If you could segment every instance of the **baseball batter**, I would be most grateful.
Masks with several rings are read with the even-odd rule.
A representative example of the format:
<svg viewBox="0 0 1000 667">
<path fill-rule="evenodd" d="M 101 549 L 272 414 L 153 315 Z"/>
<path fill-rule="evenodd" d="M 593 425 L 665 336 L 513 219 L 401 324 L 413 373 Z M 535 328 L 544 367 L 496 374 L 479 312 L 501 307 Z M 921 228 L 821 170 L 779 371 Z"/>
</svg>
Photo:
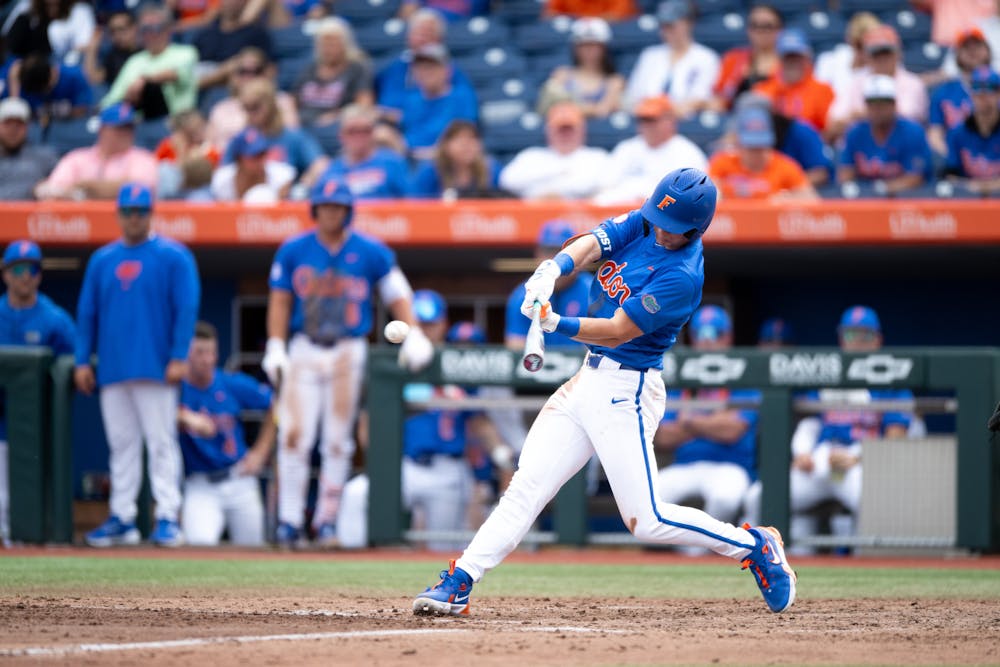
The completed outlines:
<svg viewBox="0 0 1000 667">
<path fill-rule="evenodd" d="M 600 458 L 625 524 L 638 539 L 655 543 L 701 546 L 738 560 L 751 569 L 768 606 L 774 613 L 787 609 L 795 599 L 795 576 L 786 560 L 780 534 L 772 527 L 741 528 L 722 522 L 701 511 L 665 503 L 657 498 L 652 437 L 664 411 L 665 389 L 661 374 L 663 355 L 700 302 L 704 276 L 701 238 L 714 216 L 717 188 L 703 171 L 687 168 L 667 173 L 640 209 L 624 213 L 570 242 L 553 260 L 543 261 L 528 282 L 521 312 L 530 317 L 536 302 L 541 304 L 542 329 L 558 332 L 586 344 L 589 351 L 581 370 L 550 397 L 532 426 L 520 456 L 519 467 L 501 501 L 460 557 L 441 573 L 440 581 L 414 599 L 414 614 L 467 615 L 472 586 L 516 547 L 541 510 L 595 452 Z M 555 279 L 580 267 L 600 260 L 587 317 L 560 316 L 549 307 Z"/>
<path fill-rule="evenodd" d="M 433 347 L 416 322 L 412 310 L 412 291 L 391 250 L 377 240 L 351 230 L 354 202 L 350 191 L 340 179 L 324 178 L 312 189 L 310 201 L 315 230 L 291 238 L 280 246 L 271 268 L 267 321 L 268 342 L 262 366 L 274 386 L 279 387 L 278 508 L 279 523 L 276 538 L 279 545 L 294 546 L 302 541 L 311 449 L 318 436 L 322 462 L 317 503 L 313 523 L 319 543 L 328 546 L 336 545 L 336 522 L 342 490 L 349 473 L 355 444 L 352 433 L 357 414 L 367 352 L 367 336 L 372 326 L 374 293 L 388 306 L 393 318 L 410 324 L 410 329 L 400 348 L 400 362 L 414 372 L 427 365 L 433 357 Z"/>
<path fill-rule="evenodd" d="M 156 545 L 175 546 L 183 542 L 178 521 L 181 499 L 182 464 L 176 425 L 178 385 L 186 373 L 186 361 L 200 302 L 200 285 L 195 261 L 189 250 L 178 242 L 151 233 L 153 197 L 148 186 L 125 183 L 116 198 L 122 238 L 97 249 L 88 262 L 78 303 L 75 380 L 78 390 L 88 395 L 99 385 L 100 408 L 110 451 L 111 495 L 109 520 L 85 536 L 88 545 L 102 547 L 139 542 L 139 534 L 134 523 L 137 512 L 136 502 L 142 478 L 142 448 L 144 440 L 148 451 L 148 471 L 156 507 L 156 525 L 149 539 Z M 90 363 L 95 349 L 99 358 L 96 379 Z"/>
</svg>

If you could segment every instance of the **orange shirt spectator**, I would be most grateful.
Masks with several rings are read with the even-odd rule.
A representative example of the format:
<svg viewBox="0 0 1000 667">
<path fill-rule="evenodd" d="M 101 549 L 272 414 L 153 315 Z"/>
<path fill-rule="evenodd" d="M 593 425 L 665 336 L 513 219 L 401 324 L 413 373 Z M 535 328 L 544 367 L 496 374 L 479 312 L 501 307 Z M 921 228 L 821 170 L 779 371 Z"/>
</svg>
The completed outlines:
<svg viewBox="0 0 1000 667">
<path fill-rule="evenodd" d="M 545 11 L 545 16 L 566 15 L 577 17 L 598 17 L 610 21 L 618 21 L 635 17 L 638 13 L 637 7 L 634 0 L 547 0 Z"/>
<path fill-rule="evenodd" d="M 736 98 L 756 85 L 772 76 L 778 67 L 778 56 L 775 48 L 777 37 L 783 26 L 783 17 L 772 7 L 765 5 L 757 5 L 750 12 L 747 23 L 748 46 L 735 47 L 726 52 L 722 59 L 719 76 L 713 88 L 714 99 L 713 108 L 720 111 L 729 109 Z"/>
<path fill-rule="evenodd" d="M 778 40 L 777 49 L 781 59 L 779 70 L 769 79 L 754 87 L 754 91 L 771 99 L 774 110 L 782 114 L 810 124 L 817 130 L 821 131 L 825 128 L 827 115 L 834 98 L 834 92 L 830 86 L 815 79 L 812 74 L 811 49 L 803 34 L 794 28 L 783 32 Z"/>
</svg>

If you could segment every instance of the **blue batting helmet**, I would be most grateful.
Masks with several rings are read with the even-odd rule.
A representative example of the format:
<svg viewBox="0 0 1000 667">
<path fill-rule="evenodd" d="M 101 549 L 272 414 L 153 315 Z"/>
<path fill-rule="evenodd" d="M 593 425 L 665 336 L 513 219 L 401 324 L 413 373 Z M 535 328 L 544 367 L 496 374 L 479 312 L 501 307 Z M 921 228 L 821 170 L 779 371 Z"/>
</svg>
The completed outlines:
<svg viewBox="0 0 1000 667">
<path fill-rule="evenodd" d="M 347 185 L 340 179 L 333 177 L 323 177 L 313 187 L 310 194 L 311 217 L 316 218 L 316 207 L 320 205 L 333 204 L 344 206 L 348 209 L 344 223 L 345 227 L 350 224 L 353 217 L 354 203 L 354 197 Z"/>
<path fill-rule="evenodd" d="M 686 234 L 694 230 L 696 236 L 702 236 L 709 226 L 715 213 L 717 197 L 717 188 L 707 174 L 696 168 L 682 168 L 671 172 L 662 178 L 651 195 L 642 206 L 640 210 L 645 220 L 654 226 L 673 234 Z"/>
<path fill-rule="evenodd" d="M 447 305 L 442 295 L 435 291 L 427 289 L 418 290 L 414 293 L 412 306 L 414 314 L 419 322 L 424 323 L 436 322 L 445 318 L 447 314 Z"/>
<path fill-rule="evenodd" d="M 446 336 L 446 342 L 452 343 L 486 344 L 486 335 L 482 328 L 473 322 L 467 321 L 463 321 L 455 324 L 450 327 Z"/>
</svg>

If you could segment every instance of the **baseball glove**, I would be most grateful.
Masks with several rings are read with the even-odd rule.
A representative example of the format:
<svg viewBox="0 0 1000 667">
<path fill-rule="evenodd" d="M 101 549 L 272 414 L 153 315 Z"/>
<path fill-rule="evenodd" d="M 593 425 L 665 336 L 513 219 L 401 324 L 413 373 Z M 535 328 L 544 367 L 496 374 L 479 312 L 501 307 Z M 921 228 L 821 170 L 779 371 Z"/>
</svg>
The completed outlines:
<svg viewBox="0 0 1000 667">
<path fill-rule="evenodd" d="M 999 402 L 994 412 L 987 422 L 987 426 L 990 431 L 995 432 L 1000 431 L 1000 404 Z"/>
</svg>

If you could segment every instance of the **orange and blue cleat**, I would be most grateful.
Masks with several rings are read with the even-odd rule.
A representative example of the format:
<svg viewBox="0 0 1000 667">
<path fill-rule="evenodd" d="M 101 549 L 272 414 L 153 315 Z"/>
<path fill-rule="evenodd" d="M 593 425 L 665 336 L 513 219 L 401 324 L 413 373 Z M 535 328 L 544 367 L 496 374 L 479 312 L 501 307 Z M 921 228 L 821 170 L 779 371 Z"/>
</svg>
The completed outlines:
<svg viewBox="0 0 1000 667">
<path fill-rule="evenodd" d="M 783 542 L 779 531 L 772 527 L 761 526 L 752 528 L 746 523 L 743 527 L 754 536 L 756 543 L 754 550 L 742 561 L 743 569 L 750 569 L 765 601 L 772 612 L 781 613 L 790 607 L 795 601 L 797 576 L 788 563 L 783 547 Z"/>
<path fill-rule="evenodd" d="M 473 582 L 469 574 L 457 567 L 452 559 L 447 570 L 441 571 L 439 582 L 416 597 L 413 604 L 413 612 L 417 615 L 438 615 L 442 616 L 453 615 L 468 615 L 470 607 L 469 603 Z"/>
</svg>

